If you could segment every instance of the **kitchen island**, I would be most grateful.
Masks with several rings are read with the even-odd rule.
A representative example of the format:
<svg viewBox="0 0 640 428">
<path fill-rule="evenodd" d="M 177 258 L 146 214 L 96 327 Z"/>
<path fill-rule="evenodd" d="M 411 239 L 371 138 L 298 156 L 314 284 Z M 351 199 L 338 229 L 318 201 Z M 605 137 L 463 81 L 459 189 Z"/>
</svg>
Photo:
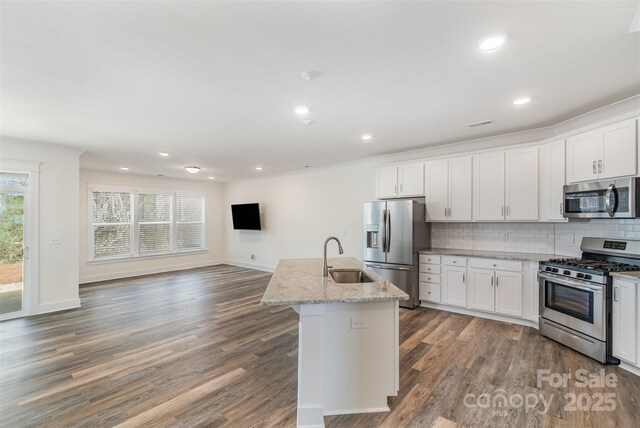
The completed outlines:
<svg viewBox="0 0 640 428">
<path fill-rule="evenodd" d="M 359 269 L 371 278 L 372 282 L 358 283 L 338 283 L 330 276 L 322 277 L 322 259 L 285 259 L 280 261 L 260 303 L 265 306 L 290 305 L 299 315 L 297 422 L 298 427 L 324 427 L 324 415 L 330 415 L 388 411 L 387 397 L 397 395 L 399 384 L 399 300 L 406 300 L 409 296 L 365 266 L 355 258 L 329 258 L 329 263 L 335 271 L 351 269 Z"/>
</svg>

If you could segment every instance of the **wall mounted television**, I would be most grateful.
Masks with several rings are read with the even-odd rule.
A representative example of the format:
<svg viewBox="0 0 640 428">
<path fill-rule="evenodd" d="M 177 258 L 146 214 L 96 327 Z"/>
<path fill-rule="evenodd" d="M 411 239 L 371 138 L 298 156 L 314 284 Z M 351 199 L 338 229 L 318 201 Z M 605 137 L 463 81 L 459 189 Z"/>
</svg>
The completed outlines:
<svg viewBox="0 0 640 428">
<path fill-rule="evenodd" d="M 235 230 L 261 230 L 260 212 L 258 203 L 248 203 L 244 204 L 231 204 L 233 228 Z"/>
</svg>

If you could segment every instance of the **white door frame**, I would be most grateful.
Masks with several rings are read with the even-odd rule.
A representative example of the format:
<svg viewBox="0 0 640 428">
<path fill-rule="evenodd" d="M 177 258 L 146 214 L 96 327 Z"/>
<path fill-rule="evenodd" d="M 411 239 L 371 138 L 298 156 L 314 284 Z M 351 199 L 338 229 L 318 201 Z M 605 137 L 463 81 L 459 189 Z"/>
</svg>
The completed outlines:
<svg viewBox="0 0 640 428">
<path fill-rule="evenodd" d="M 35 162 L 0 158 L 0 172 L 28 174 L 29 178 L 29 187 L 16 187 L 0 186 L 0 191 L 24 193 L 24 245 L 27 256 L 23 262 L 23 305 L 22 310 L 8 314 L 0 315 L 0 320 L 16 318 L 29 315 L 37 314 L 39 299 L 38 281 L 39 235 L 38 231 L 39 221 L 39 211 L 38 207 L 39 197 L 39 175 L 41 163 Z"/>
</svg>

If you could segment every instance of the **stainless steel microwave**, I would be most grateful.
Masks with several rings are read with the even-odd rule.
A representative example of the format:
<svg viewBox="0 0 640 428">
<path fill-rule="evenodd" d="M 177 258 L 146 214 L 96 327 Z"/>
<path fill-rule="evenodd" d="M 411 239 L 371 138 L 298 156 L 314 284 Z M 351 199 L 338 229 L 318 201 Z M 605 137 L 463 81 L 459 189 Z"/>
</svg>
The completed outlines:
<svg viewBox="0 0 640 428">
<path fill-rule="evenodd" d="M 565 185 L 563 195 L 563 213 L 565 218 L 614 218 L 619 219 L 640 217 L 640 177 L 634 177 L 581 183 L 577 184 Z"/>
</svg>

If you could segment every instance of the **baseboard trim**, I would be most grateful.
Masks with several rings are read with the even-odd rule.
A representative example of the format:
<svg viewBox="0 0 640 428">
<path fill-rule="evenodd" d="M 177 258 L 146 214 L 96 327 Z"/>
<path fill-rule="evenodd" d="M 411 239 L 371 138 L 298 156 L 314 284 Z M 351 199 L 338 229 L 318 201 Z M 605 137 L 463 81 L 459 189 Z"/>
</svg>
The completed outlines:
<svg viewBox="0 0 640 428">
<path fill-rule="evenodd" d="M 640 376 L 640 367 L 637 367 L 623 361 L 621 361 L 619 367 L 624 370 L 629 372 L 637 376 Z"/>
<path fill-rule="evenodd" d="M 510 317 L 497 314 L 491 314 L 479 311 L 470 310 L 465 308 L 461 308 L 438 304 L 421 301 L 420 306 L 449 312 L 467 315 L 515 324 L 521 325 L 538 329 L 538 322 L 525 319 L 512 318 Z"/>
<path fill-rule="evenodd" d="M 362 408 L 350 409 L 332 410 L 323 412 L 325 416 L 338 415 L 358 414 L 363 413 L 367 413 L 390 412 L 390 408 L 387 406 L 383 406 L 382 407 Z"/>
<path fill-rule="evenodd" d="M 271 266 L 242 262 L 228 259 L 223 261 L 225 262 L 223 263 L 239 267 L 241 267 L 268 272 L 274 272 L 275 268 L 275 267 Z"/>
<path fill-rule="evenodd" d="M 87 276 L 80 278 L 80 284 L 86 284 L 103 281 L 126 278 L 145 275 L 177 271 L 222 264 L 225 262 L 221 260 L 206 261 L 192 262 L 178 264 L 153 267 L 148 268 L 124 271 L 120 270 L 116 272 L 104 274 Z"/>
<path fill-rule="evenodd" d="M 79 308 L 81 305 L 81 301 L 78 297 L 74 299 L 72 299 L 42 304 L 38 305 L 38 310 L 37 315 L 41 314 L 60 311 L 65 310 Z"/>
</svg>

